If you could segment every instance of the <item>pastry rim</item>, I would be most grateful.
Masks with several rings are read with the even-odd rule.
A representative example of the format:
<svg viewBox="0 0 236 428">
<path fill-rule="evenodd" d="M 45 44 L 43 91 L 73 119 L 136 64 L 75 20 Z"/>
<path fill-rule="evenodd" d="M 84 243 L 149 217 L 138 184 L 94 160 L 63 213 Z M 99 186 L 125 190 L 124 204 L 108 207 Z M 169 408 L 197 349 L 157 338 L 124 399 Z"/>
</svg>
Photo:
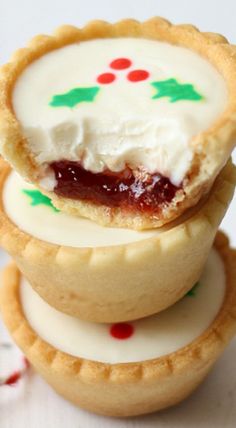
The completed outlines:
<svg viewBox="0 0 236 428">
<path fill-rule="evenodd" d="M 31 328 L 23 313 L 19 295 L 19 287 L 20 273 L 13 262 L 5 269 L 3 279 L 4 285 L 1 290 L 1 310 L 7 326 L 13 338 L 27 356 L 40 350 L 38 357 L 41 365 L 50 367 L 53 372 L 68 376 L 73 375 L 86 382 L 93 382 L 97 383 L 104 382 L 116 384 L 127 383 L 131 384 L 139 382 L 155 382 L 159 379 L 170 376 L 174 373 L 181 374 L 189 367 L 196 367 L 203 365 L 224 348 L 230 339 L 236 332 L 236 250 L 230 249 L 228 238 L 219 231 L 214 244 L 224 262 L 226 278 L 226 292 L 224 301 L 215 319 L 204 332 L 188 345 L 174 352 L 158 358 L 139 362 L 108 364 L 72 356 L 57 349 L 40 338 L 36 332 Z"/>
<path fill-rule="evenodd" d="M 142 23 L 131 19 L 122 20 L 113 24 L 97 20 L 89 22 L 83 29 L 67 25 L 58 28 L 52 36 L 40 35 L 33 38 L 26 48 L 18 50 L 13 56 L 11 62 L 1 68 L 0 77 L 0 121 L 1 147 L 2 153 L 12 164 L 16 165 L 19 172 L 24 176 L 29 176 L 33 182 L 37 183 L 35 163 L 27 147 L 26 139 L 22 135 L 20 124 L 14 114 L 11 99 L 12 90 L 17 79 L 23 70 L 36 59 L 53 50 L 75 42 L 96 38 L 117 37 L 141 37 L 155 39 L 186 47 L 202 55 L 221 72 L 226 83 L 228 90 L 228 103 L 225 110 L 218 117 L 208 129 L 197 134 L 193 139 L 192 144 L 195 150 L 197 163 L 201 158 L 200 167 L 201 171 L 193 182 L 186 186 L 186 195 L 182 192 L 174 198 L 167 208 L 163 207 L 157 219 L 154 214 L 151 218 L 137 211 L 137 215 L 129 214 L 125 215 L 122 207 L 115 210 L 99 204 L 97 213 L 93 202 L 83 202 L 70 206 L 70 198 L 57 198 L 53 192 L 48 193 L 59 207 L 72 212 L 94 219 L 104 225 L 112 225 L 144 229 L 152 227 L 158 227 L 183 213 L 189 206 L 193 206 L 199 199 L 202 193 L 206 192 L 212 183 L 212 179 L 217 175 L 229 156 L 234 146 L 234 141 L 236 133 L 236 82 L 234 77 L 236 72 L 236 50 L 222 35 L 206 32 L 200 32 L 196 27 L 187 24 L 181 25 L 174 25 L 161 17 L 155 17 Z M 193 175 L 198 166 L 194 164 L 192 169 Z M 43 193 L 47 193 L 43 188 Z"/>
<path fill-rule="evenodd" d="M 17 255 L 22 254 L 24 258 L 32 262 L 36 261 L 40 258 L 40 263 L 47 264 L 53 261 L 66 267 L 82 264 L 86 263 L 91 266 L 99 266 L 99 264 L 119 262 L 130 264 L 138 263 L 140 257 L 148 257 L 154 251 L 156 254 L 171 251 L 172 246 L 176 245 L 176 238 L 181 247 L 188 240 L 193 238 L 195 234 L 200 228 L 204 229 L 206 225 L 214 229 L 222 217 L 222 210 L 226 208 L 232 195 L 232 186 L 234 189 L 236 182 L 236 167 L 229 161 L 217 179 L 206 201 L 187 218 L 172 228 L 157 235 L 134 242 L 110 246 L 86 247 L 73 247 L 55 244 L 41 240 L 23 231 L 16 225 L 12 221 L 5 212 L 2 195 L 3 187 L 8 175 L 11 171 L 10 167 L 4 160 L 0 158 L 0 241 L 2 246 L 13 255 Z"/>
</svg>

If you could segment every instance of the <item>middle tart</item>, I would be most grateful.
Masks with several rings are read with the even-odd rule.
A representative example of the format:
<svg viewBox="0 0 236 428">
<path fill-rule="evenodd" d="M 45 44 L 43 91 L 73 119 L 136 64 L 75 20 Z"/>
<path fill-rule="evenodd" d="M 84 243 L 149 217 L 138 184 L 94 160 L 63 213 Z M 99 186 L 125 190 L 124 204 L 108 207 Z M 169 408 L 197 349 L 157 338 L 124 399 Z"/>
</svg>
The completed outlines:
<svg viewBox="0 0 236 428">
<path fill-rule="evenodd" d="M 0 184 L 1 203 L 0 210 L 0 243 L 13 257 L 21 271 L 39 295 L 52 306 L 65 313 L 87 320 L 97 322 L 118 322 L 137 319 L 156 313 L 172 305 L 187 293 L 199 279 L 218 227 L 232 198 L 236 180 L 235 167 L 229 162 L 217 178 L 212 190 L 205 201 L 176 222 L 164 228 L 142 232 L 102 227 L 88 220 L 70 216 L 55 210 L 50 201 L 31 185 L 25 182 L 2 161 L 1 167 Z"/>
</svg>

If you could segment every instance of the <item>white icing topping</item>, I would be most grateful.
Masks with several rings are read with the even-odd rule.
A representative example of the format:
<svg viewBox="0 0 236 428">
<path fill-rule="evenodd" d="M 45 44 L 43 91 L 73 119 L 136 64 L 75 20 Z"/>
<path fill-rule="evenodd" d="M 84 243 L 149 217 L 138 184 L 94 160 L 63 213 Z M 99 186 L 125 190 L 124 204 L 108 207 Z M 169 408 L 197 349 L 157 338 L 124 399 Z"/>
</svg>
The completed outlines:
<svg viewBox="0 0 236 428">
<path fill-rule="evenodd" d="M 225 82 L 216 69 L 205 59 L 188 49 L 153 40 L 128 38 L 100 39 L 70 45 L 47 54 L 27 67 L 17 80 L 13 95 L 13 103 L 15 112 L 22 125 L 30 146 L 39 164 L 65 159 L 82 162 L 83 167 L 93 172 L 101 172 L 108 168 L 113 171 L 122 171 L 128 163 L 132 168 L 142 165 L 151 173 L 157 172 L 169 177 L 174 184 L 178 184 L 182 181 L 190 166 L 193 154 L 189 144 L 190 140 L 201 131 L 209 127 L 226 106 L 227 93 Z M 164 80 L 174 78 L 184 84 L 193 84 L 195 89 L 204 99 L 200 101 L 185 101 L 172 102 L 167 98 L 151 99 L 157 92 L 150 82 Z M 95 87 L 101 87 L 93 102 L 82 102 L 73 107 L 53 107 L 49 105 L 54 95 L 66 93 L 76 87 Z M 151 74 L 145 81 L 131 82 L 127 79 L 127 72 L 137 69 L 144 69 Z M 110 61 L 122 57 L 128 58 L 133 62 L 129 69 L 117 71 L 109 67 Z M 104 72 L 113 72 L 117 77 L 111 84 L 98 84 L 97 77 Z"/>
<path fill-rule="evenodd" d="M 32 327 L 41 338 L 56 348 L 71 355 L 101 362 L 118 363 L 141 361 L 155 358 L 172 353 L 190 343 L 204 332 L 216 316 L 222 304 L 225 291 L 225 279 L 223 262 L 216 251 L 212 250 L 199 283 L 193 296 L 187 295 L 180 301 L 166 310 L 156 315 L 133 322 L 134 332 L 130 338 L 123 340 L 114 339 L 110 334 L 110 325 L 86 322 L 59 312 L 51 307 L 38 296 L 24 279 L 21 285 L 21 300 L 26 317 Z"/>
<path fill-rule="evenodd" d="M 39 239 L 55 244 L 76 247 L 87 247 L 110 246 L 124 244 L 149 238 L 158 234 L 161 230 L 153 230 L 142 232 L 135 231 L 130 229 L 112 228 L 103 227 L 89 220 L 68 215 L 61 212 L 56 212 L 50 207 L 43 205 L 32 206 L 30 197 L 23 193 L 23 189 L 35 189 L 33 186 L 26 182 L 18 175 L 13 171 L 7 179 L 3 191 L 3 202 L 5 211 L 9 218 L 23 231 Z M 162 228 L 163 231 L 168 228 Z"/>
</svg>

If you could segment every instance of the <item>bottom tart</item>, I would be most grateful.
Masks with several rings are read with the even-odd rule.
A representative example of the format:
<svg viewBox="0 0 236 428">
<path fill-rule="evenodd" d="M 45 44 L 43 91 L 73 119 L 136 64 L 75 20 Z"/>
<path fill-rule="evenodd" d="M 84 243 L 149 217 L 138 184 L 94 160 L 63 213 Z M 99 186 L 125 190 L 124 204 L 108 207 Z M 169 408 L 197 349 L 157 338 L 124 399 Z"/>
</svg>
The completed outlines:
<svg viewBox="0 0 236 428">
<path fill-rule="evenodd" d="M 70 216 L 56 210 L 49 199 L 19 177 L 15 172 L 11 172 L 7 164 L 0 161 L 0 244 L 14 259 L 20 270 L 40 296 L 58 310 L 85 320 L 96 322 L 123 322 L 148 316 L 163 310 L 172 305 L 186 294 L 198 280 L 220 223 L 232 198 L 236 180 L 235 167 L 229 162 L 218 176 L 211 192 L 206 200 L 175 222 L 166 227 L 140 232 L 134 230 L 103 227 L 86 219 Z"/>
<path fill-rule="evenodd" d="M 3 318 L 13 338 L 35 368 L 52 387 L 65 398 L 86 409 L 100 414 L 122 417 L 143 414 L 159 410 L 178 403 L 185 398 L 199 385 L 236 331 L 236 252 L 230 249 L 227 240 L 222 234 L 218 234 L 215 243 L 215 247 L 210 254 L 199 282 L 184 298 L 166 311 L 148 318 L 132 322 L 109 325 L 85 322 L 59 312 L 42 300 L 21 276 L 15 265 L 10 265 L 4 272 L 0 301 Z"/>
</svg>

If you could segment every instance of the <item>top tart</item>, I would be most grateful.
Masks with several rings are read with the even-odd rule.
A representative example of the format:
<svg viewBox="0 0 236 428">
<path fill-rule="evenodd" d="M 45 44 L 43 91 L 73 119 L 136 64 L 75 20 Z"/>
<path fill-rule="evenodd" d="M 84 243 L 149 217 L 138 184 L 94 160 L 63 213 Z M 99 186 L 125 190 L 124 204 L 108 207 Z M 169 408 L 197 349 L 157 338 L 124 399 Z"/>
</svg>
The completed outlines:
<svg viewBox="0 0 236 428">
<path fill-rule="evenodd" d="M 192 26 L 174 26 L 158 17 L 142 24 L 128 19 L 113 25 L 97 21 L 90 23 L 83 30 L 72 27 L 61 27 L 53 37 L 39 36 L 30 43 L 29 47 L 16 53 L 11 63 L 2 68 L 0 88 L 0 131 L 1 153 L 18 172 L 50 196 L 57 207 L 72 214 L 84 216 L 103 224 L 142 229 L 161 226 L 177 217 L 187 208 L 194 205 L 210 188 L 216 176 L 226 162 L 234 145 L 236 102 L 236 52 L 221 35 L 201 33 Z"/>
</svg>

